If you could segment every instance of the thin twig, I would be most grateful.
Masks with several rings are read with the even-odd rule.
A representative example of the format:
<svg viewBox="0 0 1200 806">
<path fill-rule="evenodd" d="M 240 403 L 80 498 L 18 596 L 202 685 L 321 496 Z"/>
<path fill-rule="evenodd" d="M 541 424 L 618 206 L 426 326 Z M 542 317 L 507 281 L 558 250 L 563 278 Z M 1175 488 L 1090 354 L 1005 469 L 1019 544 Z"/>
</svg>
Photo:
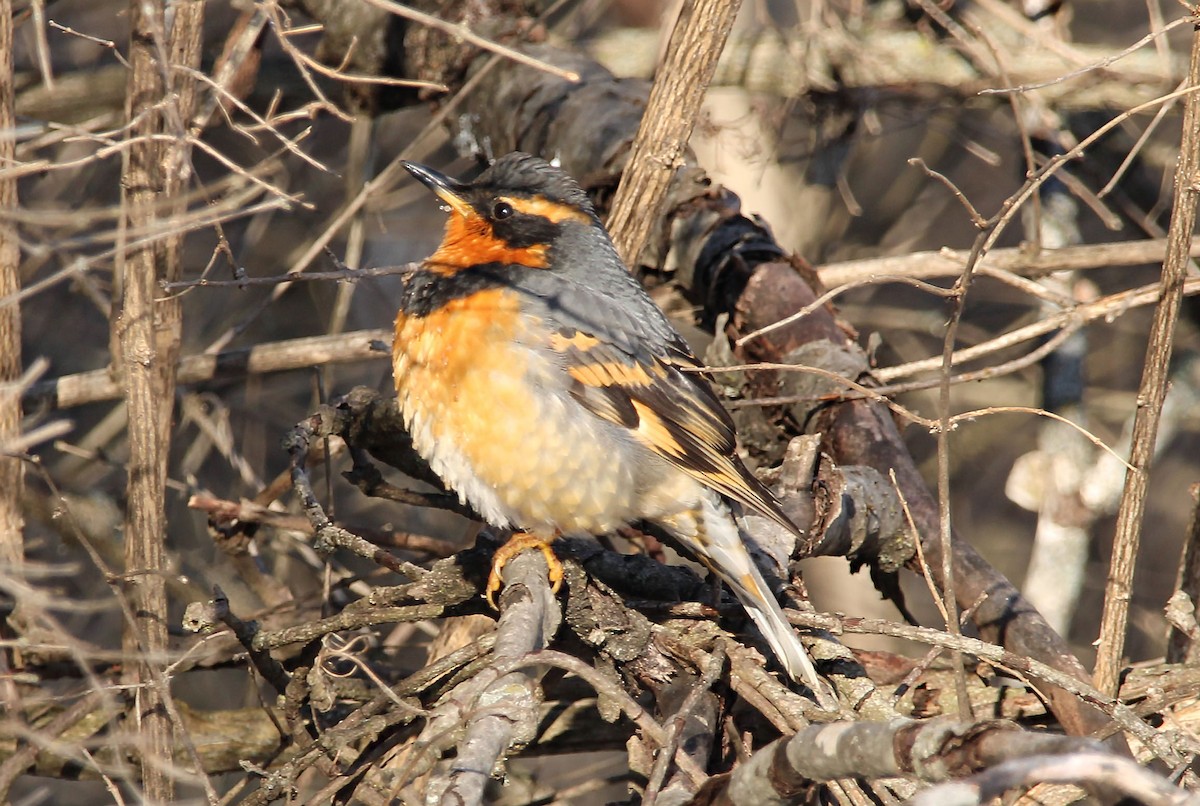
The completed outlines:
<svg viewBox="0 0 1200 806">
<path fill-rule="evenodd" d="M 352 332 L 338 335 L 307 337 L 208 354 L 186 356 L 180 360 L 177 375 L 179 384 L 199 383 L 227 375 L 234 376 L 291 370 L 332 363 L 384 359 L 388 354 L 386 348 L 392 336 L 391 330 L 380 329 Z M 93 402 L 117 399 L 122 395 L 122 386 L 108 371 L 101 369 L 33 384 L 26 397 L 29 402 L 41 401 L 58 408 L 67 408 Z"/>
<path fill-rule="evenodd" d="M 1123 58 L 1165 35 L 1175 28 L 1193 21 L 1192 16 L 1184 16 L 1174 20 L 1161 29 L 1153 30 L 1123 50 L 1098 61 L 1080 67 L 1067 73 L 1045 81 L 1026 84 L 1020 86 L 982 89 L 978 94 L 985 95 L 994 94 L 1023 93 L 1053 85 L 1087 73 L 1105 69 Z"/>
<path fill-rule="evenodd" d="M 1161 262 L 1165 256 L 1167 243 L 1164 238 L 1136 241 L 1091 244 L 1053 249 L 1045 249 L 1032 253 L 1024 247 L 1016 247 L 990 250 L 981 260 L 977 272 L 993 270 L 1026 276 L 1036 277 L 1062 270 L 1088 270 L 1116 266 L 1131 266 Z M 958 276 L 967 258 L 967 252 L 944 248 L 939 250 L 832 263 L 817 267 L 817 273 L 823 283 L 830 288 L 868 278 L 885 278 L 899 276 L 927 279 Z M 1192 246 L 1192 257 L 1200 257 L 1200 244 Z"/>
<path fill-rule="evenodd" d="M 957 201 L 962 205 L 971 221 L 977 228 L 982 229 L 986 228 L 988 223 L 960 189 L 945 175 L 932 169 L 921 158 L 909 158 L 908 164 L 918 168 L 928 176 L 942 184 L 952 193 Z"/>
<path fill-rule="evenodd" d="M 1008 669 L 1019 674 L 1063 689 L 1101 710 L 1119 724 L 1120 728 L 1144 743 L 1158 756 L 1172 765 L 1191 754 L 1200 752 L 1200 745 L 1194 737 L 1181 734 L 1169 735 L 1156 729 L 1137 716 L 1133 709 L 1089 684 L 1039 661 L 1007 651 L 1001 647 L 976 639 L 929 628 L 900 624 L 881 619 L 845 617 L 788 610 L 787 615 L 792 623 L 802 626 L 829 630 L 837 634 L 843 633 L 885 635 L 966 653 Z"/>
<path fill-rule="evenodd" d="M 22 443 L 22 417 L 21 392 L 35 376 L 22 377 L 21 310 L 16 306 L 0 307 L 0 444 L 10 455 L 0 455 L 0 566 L 9 574 L 20 576 L 24 560 L 25 544 L 22 496 L 24 485 L 24 464 L 16 455 Z M 21 286 L 21 255 L 17 227 L 9 215 L 19 207 L 18 184 L 15 177 L 0 177 L 0 299 L 18 294 Z M 0 132 L 10 132 L 16 125 L 13 76 L 13 52 L 14 34 L 11 4 L 5 3 L 0 12 L 0 94 Z M 0 166 L 16 163 L 15 137 L 0 134 Z M 9 625 L 16 627 L 24 618 L 15 611 L 10 617 L 0 621 L 0 633 L 8 633 Z M 39 56 L 42 50 L 44 30 L 41 20 L 37 20 Z M 20 666 L 20 652 L 10 652 L 6 660 Z M 35 15 L 44 12 L 39 1 L 35 6 Z M 49 81 L 49 64 L 44 67 L 44 80 Z M 5 785 L 0 793 L 1 801 L 8 789 Z"/>
<path fill-rule="evenodd" d="M 516 62 L 550 74 L 569 82 L 576 82 L 580 80 L 579 74 L 573 71 L 562 69 L 518 51 L 495 42 L 474 33 L 464 25 L 451 23 L 431 15 L 389 0 L 366 0 L 371 4 L 397 15 L 429 27 L 434 28 L 476 46 Z"/>
<path fill-rule="evenodd" d="M 664 55 L 628 156 L 607 224 L 618 252 L 627 266 L 634 267 L 649 238 L 653 224 L 658 220 L 671 181 L 682 164 L 682 158 L 699 114 L 704 96 L 740 6 L 742 0 L 684 0 L 680 5 Z"/>
<path fill-rule="evenodd" d="M 1168 237 L 1168 250 L 1162 271 L 1162 292 L 1154 313 L 1139 392 L 1130 453 L 1131 471 L 1127 473 L 1117 516 L 1112 556 L 1103 606 L 1095 674 L 1096 687 L 1107 693 L 1117 692 L 1137 550 L 1139 545 L 1150 470 L 1162 408 L 1167 391 L 1175 328 L 1181 304 L 1200 189 L 1197 185 L 1197 172 L 1200 167 L 1200 98 L 1193 92 L 1186 95 L 1180 153 L 1175 174 L 1175 198 Z M 1194 33 L 1187 84 L 1190 90 L 1200 89 L 1200 30 Z"/>
</svg>

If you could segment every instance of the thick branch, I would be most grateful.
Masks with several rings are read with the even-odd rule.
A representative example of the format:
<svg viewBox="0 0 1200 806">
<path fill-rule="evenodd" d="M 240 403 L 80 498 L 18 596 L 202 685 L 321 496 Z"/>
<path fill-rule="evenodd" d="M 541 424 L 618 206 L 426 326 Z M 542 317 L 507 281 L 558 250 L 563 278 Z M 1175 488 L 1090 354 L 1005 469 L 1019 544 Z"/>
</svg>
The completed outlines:
<svg viewBox="0 0 1200 806">
<path fill-rule="evenodd" d="M 925 790 L 909 802 L 915 806 L 941 806 L 948 803 L 964 806 L 991 803 L 1011 791 L 1046 784 L 1075 784 L 1085 786 L 1090 792 L 1103 793 L 1111 800 L 1124 803 L 1131 801 L 1150 806 L 1182 806 L 1196 802 L 1194 796 L 1177 788 L 1170 781 L 1130 760 L 1107 753 L 1082 751 L 1050 755 L 1032 755 L 998 763 L 967 780 L 944 784 Z"/>
<path fill-rule="evenodd" d="M 978 275 L 1002 277 L 1009 274 L 1025 277 L 1041 277 L 1057 271 L 1098 269 L 1113 266 L 1131 266 L 1161 262 L 1166 257 L 1167 239 L 1141 240 L 1090 244 L 1042 250 L 1032 254 L 1027 246 L 993 249 L 980 259 L 975 270 Z M 970 255 L 964 250 L 942 249 L 937 251 L 917 252 L 832 263 L 816 267 L 818 276 L 826 287 L 833 288 L 844 284 L 893 278 L 926 279 L 960 276 Z M 1200 244 L 1191 248 L 1191 257 L 1200 257 Z"/>
</svg>

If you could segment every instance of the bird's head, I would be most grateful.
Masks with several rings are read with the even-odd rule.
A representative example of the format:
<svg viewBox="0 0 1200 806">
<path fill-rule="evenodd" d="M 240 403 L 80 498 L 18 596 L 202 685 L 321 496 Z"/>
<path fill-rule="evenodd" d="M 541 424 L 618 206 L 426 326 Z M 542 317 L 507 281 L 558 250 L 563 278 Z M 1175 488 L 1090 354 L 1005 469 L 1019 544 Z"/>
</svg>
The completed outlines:
<svg viewBox="0 0 1200 806">
<path fill-rule="evenodd" d="M 441 246 L 426 262 L 432 269 L 449 272 L 485 264 L 514 264 L 541 269 L 551 267 L 553 246 L 566 235 L 600 237 L 607 243 L 608 239 L 586 194 L 569 175 L 539 158 L 514 151 L 498 159 L 472 183 L 462 183 L 428 167 L 409 162 L 402 163 L 407 170 L 437 195 L 446 205 L 450 214 Z"/>
</svg>

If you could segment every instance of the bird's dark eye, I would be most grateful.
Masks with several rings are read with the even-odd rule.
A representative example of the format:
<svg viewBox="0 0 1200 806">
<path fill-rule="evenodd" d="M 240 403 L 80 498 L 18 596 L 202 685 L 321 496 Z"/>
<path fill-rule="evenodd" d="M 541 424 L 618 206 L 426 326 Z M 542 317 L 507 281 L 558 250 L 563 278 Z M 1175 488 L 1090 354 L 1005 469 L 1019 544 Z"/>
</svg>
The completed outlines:
<svg viewBox="0 0 1200 806">
<path fill-rule="evenodd" d="M 507 219 L 513 215 L 514 211 L 511 205 L 503 201 L 498 201 L 493 205 L 492 215 L 494 219 L 499 220 Z"/>
</svg>

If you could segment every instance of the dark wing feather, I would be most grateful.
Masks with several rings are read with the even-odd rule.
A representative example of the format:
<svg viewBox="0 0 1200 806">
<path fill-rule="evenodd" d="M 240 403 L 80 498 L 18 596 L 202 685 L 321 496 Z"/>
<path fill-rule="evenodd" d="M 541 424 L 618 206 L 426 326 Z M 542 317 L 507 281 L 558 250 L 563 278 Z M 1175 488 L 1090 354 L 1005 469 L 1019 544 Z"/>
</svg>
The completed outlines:
<svg viewBox="0 0 1200 806">
<path fill-rule="evenodd" d="M 572 379 L 569 393 L 594 415 L 629 429 L 647 447 L 687 473 L 726 496 L 798 533 L 797 527 L 786 517 L 770 492 L 752 476 L 736 455 L 736 441 L 733 423 L 702 372 L 697 371 L 701 365 L 682 340 L 675 333 L 660 355 L 637 343 L 622 348 L 574 327 L 558 327 L 550 341 L 550 348 L 560 356 L 565 369 Z"/>
</svg>

